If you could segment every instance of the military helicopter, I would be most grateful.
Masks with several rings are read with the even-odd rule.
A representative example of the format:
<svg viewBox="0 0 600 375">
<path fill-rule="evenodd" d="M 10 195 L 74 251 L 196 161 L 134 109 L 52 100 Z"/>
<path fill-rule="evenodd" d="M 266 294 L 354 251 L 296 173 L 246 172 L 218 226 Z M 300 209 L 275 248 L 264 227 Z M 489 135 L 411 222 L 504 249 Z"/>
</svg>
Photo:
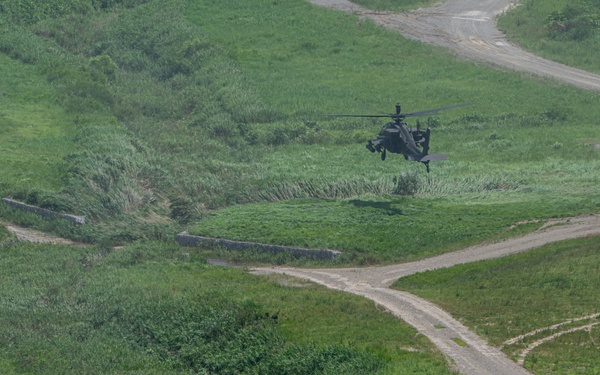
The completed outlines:
<svg viewBox="0 0 600 375">
<path fill-rule="evenodd" d="M 376 139 L 368 141 L 366 146 L 369 151 L 381 153 L 381 160 L 386 160 L 387 152 L 402 154 L 406 160 L 417 161 L 425 164 L 428 174 L 430 170 L 429 165 L 429 161 L 447 160 L 447 155 L 443 154 L 438 154 L 428 155 L 431 129 L 429 127 L 424 131 L 420 130 L 418 121 L 416 128 L 409 128 L 403 120 L 407 117 L 429 116 L 434 115 L 439 111 L 471 105 L 473 103 L 469 103 L 405 114 L 401 113 L 401 105 L 396 103 L 396 113 L 367 115 L 357 114 L 333 114 L 330 116 L 347 117 L 389 117 L 395 120 L 386 124 L 379 133 Z"/>
</svg>

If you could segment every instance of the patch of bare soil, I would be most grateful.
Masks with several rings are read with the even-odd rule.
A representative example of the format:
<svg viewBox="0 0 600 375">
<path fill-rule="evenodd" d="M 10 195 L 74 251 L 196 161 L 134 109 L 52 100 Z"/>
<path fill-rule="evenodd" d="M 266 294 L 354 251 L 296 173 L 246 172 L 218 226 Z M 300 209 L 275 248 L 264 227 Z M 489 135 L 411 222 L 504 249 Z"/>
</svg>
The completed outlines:
<svg viewBox="0 0 600 375">
<path fill-rule="evenodd" d="M 83 246 L 83 244 L 79 243 L 66 239 L 54 236 L 38 231 L 28 228 L 21 227 L 10 224 L 0 222 L 0 225 L 4 225 L 10 231 L 15 234 L 19 241 L 24 241 L 36 243 L 47 243 L 63 245 L 74 245 Z"/>
</svg>

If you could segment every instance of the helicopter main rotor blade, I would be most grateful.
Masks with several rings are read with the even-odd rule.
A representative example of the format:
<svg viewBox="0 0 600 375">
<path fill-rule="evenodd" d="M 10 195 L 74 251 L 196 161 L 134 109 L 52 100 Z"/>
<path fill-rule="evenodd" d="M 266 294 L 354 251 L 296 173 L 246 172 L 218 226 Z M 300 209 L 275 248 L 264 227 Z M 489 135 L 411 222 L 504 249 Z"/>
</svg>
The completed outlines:
<svg viewBox="0 0 600 375">
<path fill-rule="evenodd" d="M 331 114 L 328 116 L 343 117 L 387 117 L 396 116 L 394 115 L 369 115 L 351 114 Z"/>
<path fill-rule="evenodd" d="M 402 116 L 406 117 L 410 117 L 427 116 L 436 114 L 436 112 L 467 106 L 473 105 L 475 103 L 465 103 L 467 104 L 462 104 L 445 107 L 434 109 L 417 112 L 410 113 L 402 115 Z"/>
<path fill-rule="evenodd" d="M 401 120 L 406 117 L 429 116 L 437 114 L 437 112 L 456 108 L 473 105 L 475 103 L 469 103 L 465 104 L 462 104 L 445 107 L 406 114 L 401 113 L 379 114 L 331 114 L 328 116 L 345 117 L 358 117 L 377 118 L 386 117 L 391 118 L 397 120 Z"/>
</svg>

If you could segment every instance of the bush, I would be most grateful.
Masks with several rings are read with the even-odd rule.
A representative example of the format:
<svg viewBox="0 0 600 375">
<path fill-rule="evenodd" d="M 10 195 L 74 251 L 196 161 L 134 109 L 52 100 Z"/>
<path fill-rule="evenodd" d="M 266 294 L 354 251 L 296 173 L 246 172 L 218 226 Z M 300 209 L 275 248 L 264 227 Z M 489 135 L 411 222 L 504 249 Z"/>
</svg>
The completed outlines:
<svg viewBox="0 0 600 375">
<path fill-rule="evenodd" d="M 161 361 L 168 363 L 175 369 L 197 373 L 239 374 L 244 373 L 279 374 L 363 374 L 375 372 L 383 366 L 384 362 L 379 358 L 347 347 L 333 346 L 323 348 L 289 345 L 277 329 L 277 315 L 262 311 L 262 307 L 251 301 L 235 303 L 209 299 L 199 303 L 175 304 L 164 301 L 160 304 L 137 308 L 134 314 L 121 314 L 113 320 L 119 325 L 113 327 L 126 332 L 116 334 L 124 334 L 135 348 L 159 357 Z"/>
<path fill-rule="evenodd" d="M 404 172 L 398 177 L 394 177 L 393 180 L 395 187 L 392 193 L 396 195 L 411 196 L 416 194 L 419 190 L 422 184 L 419 173 L 415 172 Z"/>
<path fill-rule="evenodd" d="M 12 238 L 12 234 L 5 226 L 0 224 L 0 244 L 1 244 L 8 239 Z"/>
<path fill-rule="evenodd" d="M 110 80 L 114 80 L 118 71 L 118 67 L 116 63 L 112 60 L 110 56 L 103 54 L 104 55 L 97 56 L 90 59 L 90 66 L 96 69 L 101 72 Z"/>
<path fill-rule="evenodd" d="M 568 2 L 561 11 L 554 11 L 546 18 L 546 28 L 549 36 L 555 39 L 563 39 L 579 41 L 585 40 L 600 35 L 600 2 L 591 0 L 577 0 L 572 2 Z"/>
</svg>

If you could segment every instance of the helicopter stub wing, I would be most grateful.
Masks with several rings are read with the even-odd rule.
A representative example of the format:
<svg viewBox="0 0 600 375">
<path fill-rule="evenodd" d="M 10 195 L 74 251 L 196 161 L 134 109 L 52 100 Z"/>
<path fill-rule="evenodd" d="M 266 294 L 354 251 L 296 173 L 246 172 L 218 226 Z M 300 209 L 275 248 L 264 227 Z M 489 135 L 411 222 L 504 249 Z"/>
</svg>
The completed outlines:
<svg viewBox="0 0 600 375">
<path fill-rule="evenodd" d="M 427 155 L 422 158 L 419 160 L 420 162 L 439 161 L 444 160 L 448 160 L 448 158 L 446 154 L 434 154 L 430 155 Z"/>
</svg>

